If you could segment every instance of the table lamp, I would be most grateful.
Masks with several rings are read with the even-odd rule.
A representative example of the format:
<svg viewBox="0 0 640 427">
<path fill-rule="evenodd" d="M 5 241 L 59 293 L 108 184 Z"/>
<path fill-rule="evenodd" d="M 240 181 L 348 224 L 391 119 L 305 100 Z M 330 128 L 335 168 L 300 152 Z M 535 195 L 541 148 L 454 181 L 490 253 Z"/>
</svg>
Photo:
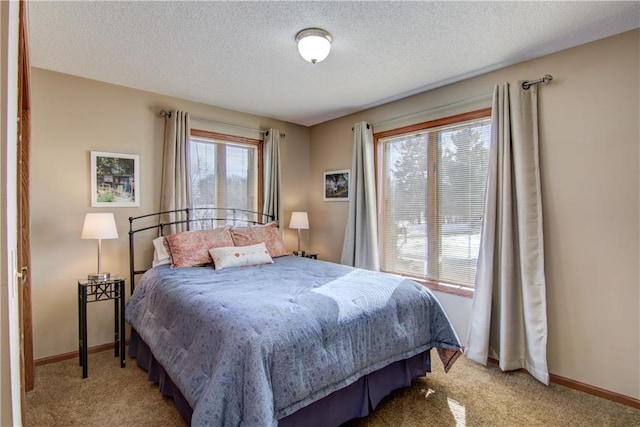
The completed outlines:
<svg viewBox="0 0 640 427">
<path fill-rule="evenodd" d="M 298 249 L 296 255 L 300 256 L 304 256 L 304 251 L 301 251 L 300 246 L 300 229 L 309 229 L 309 225 L 307 212 L 292 212 L 289 228 L 297 229 L 298 237 Z"/>
<path fill-rule="evenodd" d="M 102 281 L 110 279 L 110 273 L 106 272 L 101 272 L 101 239 L 113 239 L 118 238 L 117 230 L 113 213 L 87 213 L 85 217 L 84 223 L 81 236 L 82 239 L 98 239 L 98 258 L 97 273 L 92 273 L 88 275 L 88 280 L 97 280 Z"/>
</svg>

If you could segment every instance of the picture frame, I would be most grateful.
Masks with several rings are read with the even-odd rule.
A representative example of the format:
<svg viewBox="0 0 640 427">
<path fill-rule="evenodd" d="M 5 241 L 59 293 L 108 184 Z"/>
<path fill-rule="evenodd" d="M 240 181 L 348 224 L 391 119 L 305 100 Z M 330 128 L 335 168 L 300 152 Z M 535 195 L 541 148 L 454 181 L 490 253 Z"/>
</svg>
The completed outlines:
<svg viewBox="0 0 640 427">
<path fill-rule="evenodd" d="M 140 207 L 140 184 L 139 155 L 91 151 L 91 207 Z"/>
<path fill-rule="evenodd" d="M 323 201 L 349 201 L 350 169 L 344 169 L 342 170 L 324 171 L 323 190 Z"/>
</svg>

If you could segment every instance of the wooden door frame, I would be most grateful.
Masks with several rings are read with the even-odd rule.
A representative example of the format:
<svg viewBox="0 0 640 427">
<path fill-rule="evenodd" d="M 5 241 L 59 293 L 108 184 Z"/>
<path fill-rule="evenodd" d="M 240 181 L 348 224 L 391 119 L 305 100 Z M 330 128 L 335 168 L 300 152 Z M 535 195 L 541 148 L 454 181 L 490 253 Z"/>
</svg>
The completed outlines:
<svg viewBox="0 0 640 427">
<path fill-rule="evenodd" d="M 25 393 L 33 389 L 35 384 L 35 370 L 33 350 L 31 287 L 30 225 L 30 210 L 29 206 L 30 192 L 30 183 L 29 179 L 30 169 L 30 129 L 31 125 L 30 114 L 30 68 L 28 50 L 27 1 L 21 0 L 19 15 L 18 77 L 18 101 L 17 176 L 17 265 L 20 274 L 19 296 L 21 383 L 22 417 L 24 422 L 26 416 Z"/>
<path fill-rule="evenodd" d="M 18 134 L 18 87 L 20 11 L 21 4 L 17 2 L 0 2 L 0 51 L 2 66 L 0 73 L 0 101 L 2 105 L 0 116 L 0 177 L 2 204 L 0 215 L 0 226 L 4 237 L 0 243 L 0 273 L 5 284 L 2 289 L 1 295 L 3 318 L 9 322 L 2 322 L 2 380 L 0 422 L 4 425 L 21 425 L 24 421 L 25 406 L 24 399 L 24 388 L 21 376 L 19 287 L 17 274 L 17 206 Z"/>
</svg>

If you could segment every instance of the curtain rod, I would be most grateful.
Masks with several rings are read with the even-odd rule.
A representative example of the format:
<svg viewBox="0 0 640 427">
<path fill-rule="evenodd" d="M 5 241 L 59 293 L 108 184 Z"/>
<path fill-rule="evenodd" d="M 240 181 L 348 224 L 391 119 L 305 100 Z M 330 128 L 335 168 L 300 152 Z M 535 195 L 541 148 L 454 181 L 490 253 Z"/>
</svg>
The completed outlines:
<svg viewBox="0 0 640 427">
<path fill-rule="evenodd" d="M 416 112 L 411 113 L 382 121 L 377 123 L 373 124 L 375 131 L 375 128 L 381 125 L 393 122 L 398 120 L 411 118 L 412 117 L 421 115 L 442 109 L 464 104 L 469 103 L 491 97 L 494 93 L 486 93 L 481 95 L 480 95 L 456 101 Z"/>
<path fill-rule="evenodd" d="M 440 109 L 447 108 L 488 98 L 493 96 L 493 93 L 487 93 L 480 95 L 460 100 L 434 107 L 424 110 L 393 118 L 382 121 L 374 124 L 374 129 L 380 125 L 389 123 L 401 119 L 405 119 L 439 110 Z M 522 82 L 522 89 L 528 90 L 531 86 L 539 84 L 548 84 L 553 78 L 551 75 L 547 74 L 543 77 L 536 80 L 530 80 Z"/>
<path fill-rule="evenodd" d="M 247 127 L 228 123 L 213 120 L 209 119 L 195 117 L 191 117 L 192 121 L 193 120 L 215 124 L 216 124 L 239 129 L 257 132 L 268 135 L 269 131 L 260 129 Z M 159 113 L 160 116 L 167 118 L 171 118 L 171 111 L 161 110 Z M 281 132 L 280 135 L 283 139 L 286 135 Z"/>
<path fill-rule="evenodd" d="M 522 87 L 524 90 L 528 90 L 531 86 L 539 84 L 548 84 L 553 78 L 551 75 L 547 74 L 545 76 L 537 80 L 525 81 L 522 83 Z"/>
<path fill-rule="evenodd" d="M 371 126 L 369 123 L 366 123 L 366 127 L 368 130 Z M 351 130 L 354 131 L 354 127 L 352 127 Z"/>
</svg>

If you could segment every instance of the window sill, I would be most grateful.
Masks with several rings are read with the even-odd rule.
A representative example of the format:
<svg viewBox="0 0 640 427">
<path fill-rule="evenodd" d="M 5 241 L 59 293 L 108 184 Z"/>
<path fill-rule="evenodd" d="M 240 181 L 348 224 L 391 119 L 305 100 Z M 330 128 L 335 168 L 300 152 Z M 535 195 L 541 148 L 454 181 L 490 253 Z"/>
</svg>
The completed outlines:
<svg viewBox="0 0 640 427">
<path fill-rule="evenodd" d="M 473 298 L 474 294 L 474 289 L 468 287 L 430 280 L 405 274 L 401 274 L 384 270 L 381 271 L 398 276 L 406 278 L 413 281 L 434 291 L 451 294 L 467 298 Z"/>
<path fill-rule="evenodd" d="M 464 287 L 459 285 L 455 285 L 411 277 L 407 277 L 412 280 L 413 280 L 422 285 L 430 289 L 430 290 L 459 296 L 467 298 L 473 298 L 474 294 L 474 290 L 470 288 Z"/>
</svg>

